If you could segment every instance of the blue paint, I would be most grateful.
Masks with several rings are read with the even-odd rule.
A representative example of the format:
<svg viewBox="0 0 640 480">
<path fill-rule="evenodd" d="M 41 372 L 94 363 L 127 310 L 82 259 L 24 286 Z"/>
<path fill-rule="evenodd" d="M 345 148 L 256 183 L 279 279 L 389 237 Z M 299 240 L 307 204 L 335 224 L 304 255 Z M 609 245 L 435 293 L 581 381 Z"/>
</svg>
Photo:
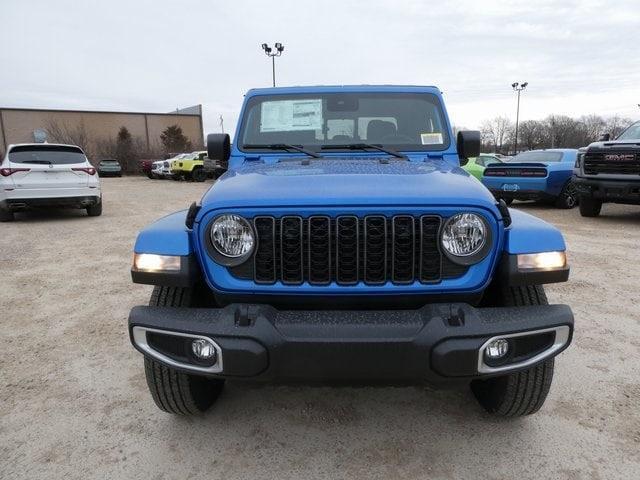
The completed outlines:
<svg viewBox="0 0 640 480">
<path fill-rule="evenodd" d="M 394 159 L 383 153 L 354 151 L 328 153 L 321 159 L 309 159 L 303 154 L 277 151 L 256 154 L 242 152 L 234 141 L 231 154 L 229 170 L 205 193 L 192 232 L 185 227 L 185 210 L 159 220 L 140 232 L 134 251 L 171 255 L 185 255 L 195 253 L 209 287 L 216 291 L 252 294 L 293 295 L 376 295 L 462 293 L 481 292 L 490 283 L 503 252 L 524 253 L 566 249 L 562 236 L 556 228 L 530 215 L 512 209 L 513 224 L 505 229 L 493 195 L 481 184 L 460 168 L 454 140 L 441 151 L 404 152 L 409 160 Z M 249 218 L 259 215 L 301 215 L 324 214 L 329 216 L 379 214 L 390 216 L 400 213 L 415 215 L 434 214 L 447 218 L 461 211 L 472 211 L 484 216 L 490 226 L 494 247 L 484 260 L 468 269 L 467 273 L 458 278 L 444 280 L 436 284 L 382 285 L 374 286 L 361 283 L 354 286 L 319 285 L 260 285 L 233 277 L 226 268 L 214 262 L 204 247 L 210 222 L 221 213 L 233 212 Z M 443 98 L 436 87 L 396 86 L 355 86 L 351 87 L 300 87 L 250 90 L 245 99 L 245 104 L 252 96 L 300 93 L 360 92 L 391 92 L 428 93 Z M 546 179 L 529 179 L 548 189 L 556 189 L 564 182 L 563 170 L 552 165 Z M 450 124 L 443 106 L 446 125 L 453 140 Z M 569 156 L 557 165 L 570 163 Z M 243 120 L 244 105 L 237 132 Z M 381 158 L 388 159 L 388 163 L 380 163 Z"/>
<path fill-rule="evenodd" d="M 577 150 L 573 149 L 549 149 L 545 152 L 557 152 L 562 153 L 562 157 L 560 161 L 556 162 L 522 163 L 508 162 L 501 164 L 488 165 L 487 169 L 504 167 L 517 169 L 521 169 L 529 167 L 545 167 L 548 173 L 546 177 L 533 178 L 529 177 L 501 177 L 483 176 L 482 183 L 491 190 L 502 191 L 505 185 L 517 185 L 516 196 L 518 191 L 533 191 L 540 192 L 551 198 L 559 196 L 567 182 L 572 178 L 574 165 L 576 160 Z"/>
<path fill-rule="evenodd" d="M 505 251 L 511 254 L 532 253 L 536 253 L 548 251 L 565 251 L 566 247 L 563 237 L 558 229 L 546 222 L 534 216 L 519 210 L 510 209 L 512 220 L 512 225 L 506 230 Z"/>
<path fill-rule="evenodd" d="M 166 216 L 156 221 L 141 231 L 138 235 L 134 248 L 134 253 L 148 253 L 168 255 L 178 255 L 182 256 L 190 254 L 192 250 L 191 236 L 185 225 L 185 221 L 187 210 L 182 210 Z"/>
</svg>

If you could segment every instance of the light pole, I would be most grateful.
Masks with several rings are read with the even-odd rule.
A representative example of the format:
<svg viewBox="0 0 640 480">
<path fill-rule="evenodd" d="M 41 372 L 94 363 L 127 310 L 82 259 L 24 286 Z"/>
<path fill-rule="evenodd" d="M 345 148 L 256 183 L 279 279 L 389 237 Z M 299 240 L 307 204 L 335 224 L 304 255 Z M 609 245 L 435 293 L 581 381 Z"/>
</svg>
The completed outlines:
<svg viewBox="0 0 640 480">
<path fill-rule="evenodd" d="M 517 111 L 516 122 L 515 133 L 514 150 L 514 154 L 517 155 L 518 139 L 519 114 L 520 96 L 521 91 L 527 88 L 528 82 L 524 82 L 520 84 L 516 82 L 512 84 L 513 90 L 517 92 Z"/>
<path fill-rule="evenodd" d="M 284 45 L 280 43 L 275 43 L 274 48 L 270 47 L 268 44 L 264 43 L 261 46 L 267 56 L 271 57 L 272 63 L 272 69 L 273 87 L 277 86 L 276 85 L 275 76 L 275 57 L 280 56 L 284 49 Z"/>
</svg>

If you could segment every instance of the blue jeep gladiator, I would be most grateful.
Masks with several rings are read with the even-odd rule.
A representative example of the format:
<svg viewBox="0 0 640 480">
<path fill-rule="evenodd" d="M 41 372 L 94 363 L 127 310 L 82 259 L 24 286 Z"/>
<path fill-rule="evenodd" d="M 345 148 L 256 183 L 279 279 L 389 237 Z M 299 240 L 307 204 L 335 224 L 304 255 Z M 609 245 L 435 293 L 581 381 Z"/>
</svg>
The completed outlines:
<svg viewBox="0 0 640 480">
<path fill-rule="evenodd" d="M 569 209 L 574 208 L 578 203 L 578 195 L 572 179 L 578 151 L 574 149 L 547 149 L 522 152 L 505 163 L 487 165 L 481 182 L 494 194 L 497 199 L 503 199 L 508 205 L 514 200 L 533 200 L 551 203 L 558 208 Z"/>
<path fill-rule="evenodd" d="M 150 395 L 161 410 L 178 414 L 197 414 L 209 408 L 220 394 L 226 379 L 311 384 L 377 383 L 390 384 L 425 383 L 437 386 L 469 386 L 486 411 L 507 417 L 535 413 L 544 403 L 552 381 L 555 357 L 571 343 L 574 316 L 567 305 L 549 305 L 542 284 L 567 281 L 569 273 L 563 237 L 557 229 L 532 215 L 510 210 L 459 166 L 480 153 L 480 132 L 462 131 L 454 139 L 440 91 L 432 86 L 339 86 L 254 89 L 246 95 L 232 148 L 228 134 L 210 134 L 207 140 L 208 156 L 228 165 L 228 171 L 191 208 L 162 218 L 139 233 L 135 246 L 132 281 L 155 286 L 148 306 L 134 306 L 129 317 L 129 334 L 134 347 L 143 354 Z"/>
</svg>

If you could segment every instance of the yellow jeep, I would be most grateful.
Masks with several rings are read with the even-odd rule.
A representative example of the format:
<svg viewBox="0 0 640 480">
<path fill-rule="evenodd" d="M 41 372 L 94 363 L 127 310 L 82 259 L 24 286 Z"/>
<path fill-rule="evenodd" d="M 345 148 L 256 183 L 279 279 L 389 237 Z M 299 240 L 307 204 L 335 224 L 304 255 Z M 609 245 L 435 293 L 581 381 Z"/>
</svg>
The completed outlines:
<svg viewBox="0 0 640 480">
<path fill-rule="evenodd" d="M 207 157 L 207 151 L 197 151 L 191 153 L 183 154 L 172 160 L 170 169 L 174 180 L 178 180 L 182 178 L 188 181 L 204 182 L 209 177 L 211 172 L 208 172 L 204 161 Z"/>
</svg>

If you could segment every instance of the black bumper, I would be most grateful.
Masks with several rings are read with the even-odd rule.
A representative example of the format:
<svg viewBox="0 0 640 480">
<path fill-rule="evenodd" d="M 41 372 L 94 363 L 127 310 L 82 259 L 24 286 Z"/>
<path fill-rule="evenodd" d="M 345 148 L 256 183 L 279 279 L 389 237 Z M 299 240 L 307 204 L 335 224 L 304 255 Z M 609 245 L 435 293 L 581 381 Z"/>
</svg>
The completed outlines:
<svg viewBox="0 0 640 480">
<path fill-rule="evenodd" d="M 100 203 L 102 197 L 96 196 L 78 196 L 74 197 L 37 198 L 25 198 L 7 199 L 0 202 L 0 209 L 11 211 L 18 211 L 33 208 L 42 208 L 46 207 L 55 208 L 85 208 Z"/>
<path fill-rule="evenodd" d="M 569 345 L 573 330 L 573 314 L 567 305 L 490 308 L 478 309 L 465 304 L 432 304 L 417 310 L 339 311 L 280 311 L 265 305 L 234 304 L 223 308 L 204 309 L 136 306 L 129 315 L 129 329 L 132 342 L 138 350 L 176 368 L 194 373 L 189 364 L 198 365 L 190 356 L 189 343 L 181 344 L 185 334 L 200 335 L 212 339 L 221 349 L 222 371 L 201 373 L 219 377 L 283 382 L 296 381 L 333 381 L 348 380 L 439 383 L 466 382 L 474 378 L 500 374 L 496 371 L 479 371 L 479 350 L 491 337 L 535 331 L 537 336 L 517 337 L 512 349 L 515 356 L 510 359 L 511 365 L 523 365 L 509 370 L 528 368 L 537 361 L 531 346 L 554 340 L 556 332 L 539 333 L 557 327 L 564 332 L 567 341 L 555 350 L 551 356 L 557 355 Z M 138 333 L 165 356 L 165 361 L 141 347 L 134 339 L 134 330 Z M 169 332 L 179 332 L 182 337 L 163 336 Z M 149 329 L 158 331 L 162 335 L 153 337 Z"/>
<path fill-rule="evenodd" d="M 493 194 L 496 199 L 515 200 L 520 200 L 524 201 L 528 200 L 541 201 L 551 201 L 557 198 L 543 191 L 537 190 L 529 190 L 507 191 L 500 190 L 494 189 L 490 189 L 491 193 Z"/>
<path fill-rule="evenodd" d="M 572 181 L 579 195 L 588 197 L 607 202 L 640 205 L 640 180 L 604 180 L 587 178 L 574 176 Z"/>
</svg>

